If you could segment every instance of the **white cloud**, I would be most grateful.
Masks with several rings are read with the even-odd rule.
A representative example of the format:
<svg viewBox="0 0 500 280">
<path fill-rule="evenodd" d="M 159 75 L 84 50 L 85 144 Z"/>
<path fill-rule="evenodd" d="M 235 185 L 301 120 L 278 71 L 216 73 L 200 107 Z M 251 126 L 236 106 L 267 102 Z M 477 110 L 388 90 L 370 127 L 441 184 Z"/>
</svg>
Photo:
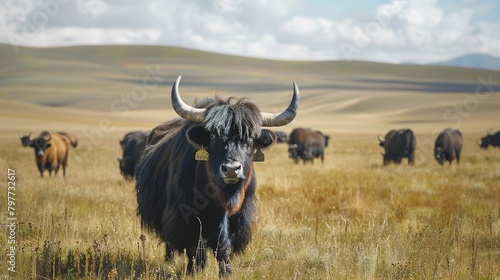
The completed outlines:
<svg viewBox="0 0 500 280">
<path fill-rule="evenodd" d="M 104 2 L 100 0 L 76 0 L 76 3 L 78 8 L 81 12 L 85 14 L 89 14 L 94 18 L 101 14 L 105 13 L 108 11 L 109 5 Z"/>
<path fill-rule="evenodd" d="M 239 0 L 175 0 L 169 1 L 155 0 L 141 1 L 121 0 L 48 0 L 39 2 L 25 1 L 10 1 L 0 12 L 0 42 L 39 46 L 85 44 L 157 44 L 181 46 L 211 51 L 280 59 L 342 59 L 373 60 L 391 62 L 409 61 L 428 62 L 445 59 L 471 52 L 484 52 L 500 56 L 500 22 L 481 21 L 474 4 L 443 3 L 438 0 L 394 0 L 365 12 L 365 17 L 346 16 L 334 18 L 302 14 L 303 7 L 309 3 L 304 0 L 257 0 L 253 1 Z M 490 6 L 483 4 L 476 7 L 483 11 Z M 56 3 L 57 7 L 46 7 L 47 3 Z"/>
</svg>

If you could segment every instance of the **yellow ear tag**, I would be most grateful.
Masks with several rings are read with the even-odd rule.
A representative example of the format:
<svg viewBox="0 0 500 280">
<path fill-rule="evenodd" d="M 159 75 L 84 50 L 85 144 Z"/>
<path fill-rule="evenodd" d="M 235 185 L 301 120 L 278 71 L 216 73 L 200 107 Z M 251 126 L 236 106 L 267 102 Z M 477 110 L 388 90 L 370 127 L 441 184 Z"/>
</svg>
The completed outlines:
<svg viewBox="0 0 500 280">
<path fill-rule="evenodd" d="M 265 161 L 265 156 L 263 152 L 262 153 L 261 149 L 259 149 L 254 153 L 253 157 L 253 161 L 257 162 L 261 162 Z"/>
<path fill-rule="evenodd" d="M 209 154 L 207 150 L 202 146 L 196 153 L 195 156 L 195 160 L 200 161 L 208 161 L 209 157 Z"/>
</svg>

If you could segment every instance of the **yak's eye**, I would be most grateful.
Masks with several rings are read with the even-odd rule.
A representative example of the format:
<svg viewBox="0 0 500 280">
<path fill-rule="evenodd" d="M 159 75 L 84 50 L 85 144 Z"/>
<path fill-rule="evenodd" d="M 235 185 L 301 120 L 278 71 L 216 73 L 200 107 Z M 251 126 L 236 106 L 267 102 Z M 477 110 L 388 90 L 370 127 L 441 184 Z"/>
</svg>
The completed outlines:
<svg viewBox="0 0 500 280">
<path fill-rule="evenodd" d="M 211 140 L 215 140 L 216 139 L 216 135 L 212 133 L 211 135 L 210 133 L 210 138 Z"/>
</svg>

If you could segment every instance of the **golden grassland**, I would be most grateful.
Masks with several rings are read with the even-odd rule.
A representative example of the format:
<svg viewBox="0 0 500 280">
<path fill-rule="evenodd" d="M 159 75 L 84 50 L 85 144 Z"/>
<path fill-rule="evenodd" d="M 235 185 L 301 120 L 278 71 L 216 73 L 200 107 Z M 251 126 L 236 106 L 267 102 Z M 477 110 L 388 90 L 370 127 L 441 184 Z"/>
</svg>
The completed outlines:
<svg viewBox="0 0 500 280">
<path fill-rule="evenodd" d="M 266 163 L 256 163 L 259 203 L 254 237 L 246 252 L 233 258 L 234 279 L 495 279 L 500 277 L 500 149 L 479 150 L 474 141 L 481 135 L 467 135 L 461 165 L 441 166 L 432 159 L 432 150 L 419 150 L 415 167 L 404 164 L 382 167 L 376 138 L 358 134 L 333 136 L 323 165 L 317 159 L 313 165 L 295 164 L 288 159 L 285 144 L 276 144 L 266 152 Z M 142 230 L 135 212 L 136 204 L 133 182 L 125 182 L 119 173 L 115 158 L 120 154 L 117 134 L 87 152 L 84 160 L 79 162 L 78 148 L 72 151 L 66 178 L 60 176 L 40 178 L 36 168 L 32 149 L 22 147 L 16 138 L 2 138 L 0 168 L 4 172 L 2 184 L 6 181 L 8 167 L 16 171 L 16 274 L 10 274 L 18 279 L 76 279 L 84 277 L 91 279 L 172 279 L 185 278 L 186 256 L 178 255 L 173 263 L 163 262 L 164 246 L 154 235 Z M 215 259 L 210 255 L 207 270 L 197 274 L 195 278 L 216 279 L 218 275 Z M 0 201 L 7 201 L 6 188 L 2 187 Z M 2 221 L 7 217 L 6 204 L 2 203 Z M 7 238 L 1 238 L 2 248 L 8 248 Z M 4 251 L 0 259 L 5 265 L 8 251 Z M 1 275 L 8 276 L 4 267 Z"/>
<path fill-rule="evenodd" d="M 120 175 L 116 158 L 122 156 L 118 140 L 127 131 L 148 129 L 175 116 L 169 101 L 170 88 L 177 75 L 182 74 L 181 90 L 183 98 L 191 105 L 195 97 L 232 96 L 251 98 L 263 111 L 275 112 L 284 109 L 291 95 L 292 81 L 298 82 L 301 94 L 301 105 L 294 123 L 279 129 L 289 132 L 296 127 L 313 127 L 332 136 L 323 165 L 317 159 L 313 165 L 294 164 L 288 157 L 286 144 L 276 144 L 266 152 L 266 163 L 256 163 L 259 203 L 253 240 L 244 254 L 233 257 L 234 279 L 500 279 L 500 149 L 480 150 L 475 142 L 490 128 L 500 129 L 499 71 L 431 66 L 394 65 L 354 61 L 279 61 L 243 58 L 176 48 L 145 46 L 90 46 L 59 48 L 19 48 L 20 52 L 13 56 L 11 46 L 0 44 L 0 171 L 0 218 L 6 234 L 1 238 L 0 273 L 1 278 L 32 279 L 173 279 L 193 277 L 185 275 L 186 257 L 179 254 L 172 263 L 164 263 L 164 245 L 152 234 L 141 229 L 136 212 L 137 206 L 133 182 L 126 182 Z M 40 178 L 32 149 L 21 147 L 18 135 L 45 130 L 73 132 L 79 139 L 79 147 L 71 150 L 67 175 Z M 413 128 L 417 137 L 417 156 L 415 166 L 404 164 L 383 167 L 377 137 L 391 128 Z M 460 128 L 466 139 L 461 163 L 441 166 L 433 159 L 432 149 L 436 133 L 447 127 Z M 7 173 L 8 168 L 16 171 L 15 210 L 16 274 L 7 273 L 8 252 Z M 207 269 L 194 277 L 205 279 L 218 279 L 216 260 L 210 254 Z"/>
</svg>

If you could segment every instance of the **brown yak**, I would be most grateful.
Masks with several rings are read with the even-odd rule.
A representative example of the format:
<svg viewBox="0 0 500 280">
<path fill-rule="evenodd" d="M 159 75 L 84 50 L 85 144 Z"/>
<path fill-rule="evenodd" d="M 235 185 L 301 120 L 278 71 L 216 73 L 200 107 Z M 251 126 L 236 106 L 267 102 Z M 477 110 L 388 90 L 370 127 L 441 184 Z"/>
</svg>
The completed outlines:
<svg viewBox="0 0 500 280">
<path fill-rule="evenodd" d="M 65 176 L 65 171 L 67 166 L 69 151 L 69 145 L 72 144 L 70 140 L 67 136 L 57 133 L 51 133 L 47 131 L 43 131 L 38 138 L 33 139 L 29 146 L 34 147 L 36 163 L 42 177 L 45 170 L 49 170 L 49 175 L 51 176 L 53 170 L 56 176 L 60 166 L 62 166 L 63 172 L 63 176 Z"/>
</svg>

